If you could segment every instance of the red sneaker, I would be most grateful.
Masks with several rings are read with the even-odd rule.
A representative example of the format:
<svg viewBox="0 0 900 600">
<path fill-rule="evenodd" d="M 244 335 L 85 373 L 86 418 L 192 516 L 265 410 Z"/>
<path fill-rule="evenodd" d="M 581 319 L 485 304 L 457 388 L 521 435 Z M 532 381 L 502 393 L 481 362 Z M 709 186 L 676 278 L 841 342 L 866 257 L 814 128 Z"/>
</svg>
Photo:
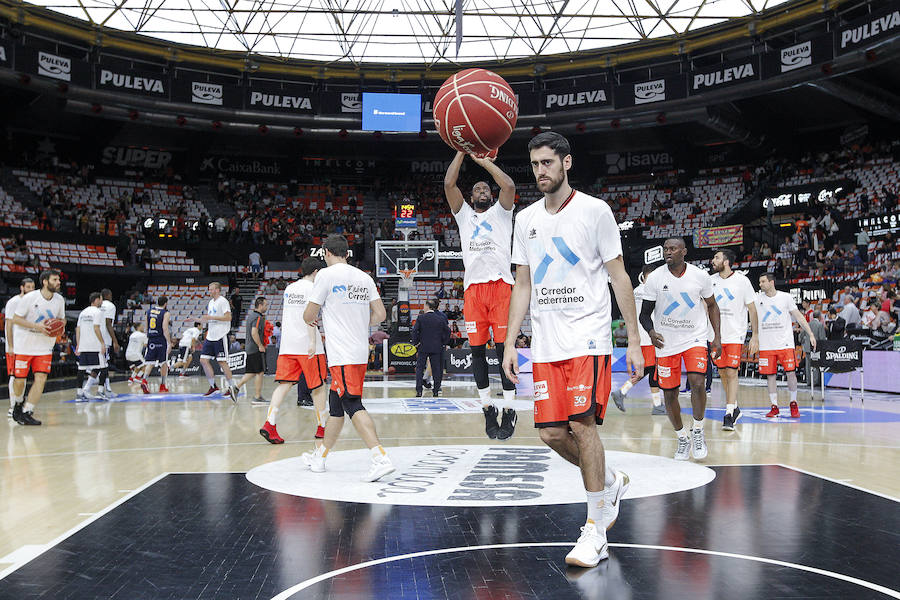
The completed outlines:
<svg viewBox="0 0 900 600">
<path fill-rule="evenodd" d="M 162 393 L 166 393 L 170 391 L 165 384 L 160 384 L 159 388 L 159 392 Z"/>
<path fill-rule="evenodd" d="M 220 391 L 218 387 L 218 386 L 213 385 L 215 386 L 210 386 L 209 390 L 202 396 L 206 397 L 210 396 Z"/>
<path fill-rule="evenodd" d="M 791 418 L 799 418 L 800 416 L 799 408 L 797 402 L 793 401 L 791 402 L 790 403 L 790 414 Z"/>
<path fill-rule="evenodd" d="M 129 384 L 134 383 L 134 378 L 129 376 L 128 381 Z"/>
<path fill-rule="evenodd" d="M 140 384 L 142 392 L 145 394 L 151 394 L 151 390 L 150 390 L 146 380 L 142 380 Z"/>
<path fill-rule="evenodd" d="M 765 417 L 770 418 L 777 417 L 779 414 L 779 409 L 777 405 L 773 404 L 770 411 L 765 416 Z"/>
<path fill-rule="evenodd" d="M 260 435 L 266 439 L 269 443 L 274 444 L 280 444 L 284 443 L 284 439 L 281 438 L 277 431 L 276 426 L 272 425 L 266 420 L 263 427 L 259 431 Z"/>
<path fill-rule="evenodd" d="M 317 426 L 317 429 L 314 437 L 317 439 L 323 439 L 325 430 L 323 426 Z"/>
</svg>

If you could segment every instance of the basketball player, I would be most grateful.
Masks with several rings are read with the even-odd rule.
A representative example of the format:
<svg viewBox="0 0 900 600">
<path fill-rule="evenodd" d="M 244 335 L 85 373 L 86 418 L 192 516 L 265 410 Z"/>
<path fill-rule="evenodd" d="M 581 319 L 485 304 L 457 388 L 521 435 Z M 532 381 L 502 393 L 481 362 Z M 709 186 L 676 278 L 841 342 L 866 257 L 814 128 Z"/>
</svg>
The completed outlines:
<svg viewBox="0 0 900 600">
<path fill-rule="evenodd" d="M 725 389 L 726 401 L 726 413 L 723 420 L 723 431 L 734 431 L 734 427 L 741 415 L 738 403 L 738 373 L 747 327 L 747 318 L 749 313 L 752 332 L 748 350 L 750 355 L 755 355 L 759 351 L 758 321 L 756 307 L 756 293 L 750 281 L 745 275 L 731 270 L 737 255 L 732 250 L 725 249 L 716 252 L 711 262 L 713 273 L 712 277 L 713 293 L 719 308 L 721 322 L 722 354 L 715 362 Z"/>
<path fill-rule="evenodd" d="M 486 170 L 500 187 L 499 199 L 495 204 L 489 183 L 481 181 L 473 186 L 470 198 L 472 206 L 466 203 L 457 185 L 458 175 L 466 154 L 458 152 L 448 168 L 444 181 L 444 192 L 459 229 L 461 239 L 464 268 L 464 318 L 472 355 L 472 362 L 476 385 L 483 407 L 486 434 L 492 439 L 507 439 L 513 435 L 517 417 L 512 407 L 515 396 L 515 386 L 501 370 L 503 395 L 501 424 L 497 423 L 498 411 L 491 394 L 485 346 L 493 334 L 498 360 L 503 358 L 510 293 L 513 280 L 510 268 L 510 244 L 515 196 L 515 183 L 489 158 L 481 159 L 472 157 L 473 161 Z"/>
<path fill-rule="evenodd" d="M 51 369 L 53 347 L 55 342 L 55 337 L 51 336 L 45 324 L 52 319 L 65 319 L 65 301 L 58 292 L 61 284 L 59 271 L 52 269 L 42 271 L 39 278 L 40 289 L 32 291 L 21 298 L 17 304 L 14 315 L 15 351 L 16 351 L 14 393 L 13 419 L 19 424 L 37 426 L 42 422 L 34 418 L 33 413 L 35 406 L 40 400 L 47 377 Z M 29 369 L 35 376 L 26 402 L 24 398 L 24 389 Z"/>
<path fill-rule="evenodd" d="M 102 331 L 105 327 L 105 316 L 101 308 L 103 300 L 100 292 L 92 292 L 89 296 L 89 305 L 79 315 L 76 327 L 76 348 L 75 353 L 78 359 L 78 379 L 79 387 L 76 400 L 87 400 L 91 398 L 90 388 L 99 383 L 100 370 L 106 366 L 106 347 Z M 97 393 L 100 398 L 106 399 L 102 385 Z"/>
<path fill-rule="evenodd" d="M 649 376 L 652 405 L 651 416 L 666 415 L 666 411 L 663 405 L 661 394 L 658 384 L 656 368 L 656 352 L 648 334 L 643 327 L 638 327 L 642 353 L 644 360 L 644 376 Z M 642 270 L 641 283 L 633 290 L 637 316 L 641 313 L 644 292 L 643 283 L 657 267 L 650 265 L 645 265 Z M 628 379 L 619 390 L 613 391 L 611 396 L 616 406 L 620 411 L 625 412 L 625 397 L 635 384 Z"/>
<path fill-rule="evenodd" d="M 237 403 L 237 391 L 234 385 L 231 369 L 228 364 L 228 358 L 229 354 L 227 337 L 231 327 L 231 311 L 230 304 L 226 298 L 221 295 L 221 284 L 217 282 L 211 282 L 208 287 L 211 299 L 208 303 L 207 314 L 201 316 L 200 322 L 208 325 L 206 337 L 201 350 L 200 362 L 210 386 L 204 397 L 208 397 L 220 391 L 215 382 L 214 373 L 210 360 L 216 359 L 226 378 L 228 388 L 226 392 L 233 402 Z"/>
<path fill-rule="evenodd" d="M 14 345 L 15 327 L 13 323 L 14 319 L 15 309 L 20 299 L 26 294 L 34 290 L 34 281 L 29 277 L 24 277 L 20 283 L 20 293 L 10 298 L 4 308 L 5 324 L 6 366 L 9 377 L 8 385 L 10 406 L 7 417 L 12 418 L 13 409 L 15 402 L 13 388 L 15 379 L 14 375 L 15 359 Z"/>
<path fill-rule="evenodd" d="M 788 293 L 779 291 L 775 287 L 775 273 L 766 273 L 759 277 L 760 292 L 757 296 L 757 310 L 760 315 L 759 366 L 759 374 L 766 375 L 771 409 L 765 417 L 772 418 L 779 416 L 776 378 L 778 363 L 782 366 L 786 375 L 790 396 L 790 417 L 799 419 L 800 415 L 797 399 L 796 357 L 792 325 L 792 317 L 802 327 L 809 337 L 812 350 L 816 350 L 816 340 L 808 323 Z"/>
<path fill-rule="evenodd" d="M 235 386 L 238 390 L 252 379 L 254 380 L 254 389 L 255 395 L 251 401 L 251 405 L 262 405 L 266 403 L 261 396 L 262 392 L 263 378 L 266 368 L 266 349 L 263 342 L 265 323 L 265 316 L 268 306 L 266 298 L 261 296 L 255 299 L 253 308 L 248 315 L 245 331 L 245 342 L 246 360 L 245 373 Z"/>
<path fill-rule="evenodd" d="M 324 344 L 317 327 L 304 322 L 304 315 L 316 277 L 325 264 L 319 258 L 309 257 L 301 262 L 301 279 L 288 285 L 283 293 L 282 339 L 279 349 L 275 378 L 278 385 L 272 396 L 266 420 L 259 433 L 270 443 L 279 444 L 284 442 L 276 430 L 276 420 L 281 405 L 291 387 L 303 379 L 311 392 L 317 423 L 315 438 L 316 447 L 321 445 L 324 438 L 324 426 L 327 418 L 325 381 L 327 377 L 327 370 Z"/>
<path fill-rule="evenodd" d="M 708 357 L 718 358 L 721 353 L 720 318 L 718 307 L 713 296 L 712 280 L 709 274 L 695 266 L 685 262 L 686 246 L 682 238 L 669 238 L 664 244 L 663 249 L 666 266 L 656 269 L 644 282 L 644 297 L 640 319 L 656 349 L 659 386 L 663 389 L 669 419 L 675 430 L 678 442 L 674 460 L 688 460 L 692 455 L 697 460 L 704 459 L 708 453 L 703 430 L 707 397 L 704 384 Z M 690 432 L 683 426 L 678 398 L 681 376 L 682 362 L 691 386 L 691 399 L 693 422 Z M 713 339 L 707 348 L 708 323 L 713 327 Z"/>
<path fill-rule="evenodd" d="M 332 379 L 329 396 L 330 414 L 325 426 L 324 441 L 307 459 L 311 472 L 324 472 L 327 455 L 335 445 L 343 425 L 346 412 L 358 433 L 371 452 L 371 467 L 362 480 L 372 482 L 394 471 L 394 467 L 378 439 L 374 423 L 362 403 L 363 384 L 367 366 L 369 329 L 385 320 L 386 313 L 374 282 L 370 276 L 347 263 L 348 242 L 341 234 L 332 234 L 326 238 L 323 245 L 327 267 L 318 272 L 303 315 L 306 325 L 314 326 L 321 310 L 326 346 L 328 364 Z"/>
<path fill-rule="evenodd" d="M 141 380 L 141 388 L 144 394 L 151 394 L 147 380 L 154 366 L 159 366 L 161 379 L 158 392 L 163 393 L 169 392 L 167 384 L 169 350 L 172 346 L 170 331 L 170 314 L 166 308 L 168 297 L 160 296 L 155 305 L 148 309 L 146 318 L 148 345 L 144 360 L 145 364 L 143 376 Z"/>
<path fill-rule="evenodd" d="M 197 339 L 201 336 L 200 323 L 195 321 L 193 326 L 187 329 L 183 332 L 179 342 L 179 357 L 172 369 L 180 368 L 179 376 L 183 377 L 186 376 L 186 369 L 190 366 L 193 356 L 192 352 Z"/>
<path fill-rule="evenodd" d="M 144 331 L 146 324 L 142 321 L 134 324 L 134 331 L 130 334 L 126 351 L 125 356 L 128 366 L 131 371 L 131 375 L 128 381 L 130 383 L 136 382 L 141 383 L 143 380 L 144 350 L 149 339 Z"/>
<path fill-rule="evenodd" d="M 110 361 L 115 359 L 120 350 L 120 346 L 114 331 L 114 325 L 116 317 L 116 308 L 112 300 L 112 293 L 110 289 L 104 287 L 101 291 L 103 301 L 100 309 L 104 315 L 105 323 L 101 328 L 104 336 L 106 357 L 106 366 L 101 370 L 100 383 L 105 387 L 105 394 L 110 395 L 112 394 L 111 382 L 109 380 L 109 367 Z M 112 347 L 112 353 L 109 352 Z"/>
<path fill-rule="evenodd" d="M 619 231 L 612 212 L 604 201 L 571 189 L 566 175 L 573 162 L 568 141 L 558 133 L 547 132 L 535 136 L 528 144 L 532 169 L 543 198 L 521 211 L 517 219 L 513 241 L 512 262 L 517 265 L 515 283 L 511 298 L 503 368 L 510 380 L 517 381 L 518 361 L 515 340 L 529 306 L 533 328 L 532 351 L 534 359 L 534 421 L 542 440 L 562 457 L 580 468 L 587 496 L 587 520 L 575 546 L 566 557 L 566 564 L 589 568 L 608 557 L 606 532 L 614 523 L 629 480 L 625 474 L 608 467 L 596 426 L 602 423 L 611 388 L 611 308 L 608 281 L 612 284 L 628 330 L 627 364 L 635 383 L 644 371 L 630 278 L 624 268 Z"/>
</svg>

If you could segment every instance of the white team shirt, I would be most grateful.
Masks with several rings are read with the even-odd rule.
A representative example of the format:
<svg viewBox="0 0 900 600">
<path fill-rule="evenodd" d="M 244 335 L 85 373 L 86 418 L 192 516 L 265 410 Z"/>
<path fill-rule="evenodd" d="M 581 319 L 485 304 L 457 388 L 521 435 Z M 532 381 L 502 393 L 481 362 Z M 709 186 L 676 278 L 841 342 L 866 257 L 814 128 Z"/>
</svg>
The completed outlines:
<svg viewBox="0 0 900 600">
<path fill-rule="evenodd" d="M 713 294 L 719 308 L 720 318 L 721 344 L 744 344 L 748 327 L 748 312 L 747 305 L 756 302 L 756 293 L 752 284 L 746 276 L 737 272 L 732 272 L 731 276 L 724 278 L 718 273 L 712 275 Z"/>
<path fill-rule="evenodd" d="M 362 271 L 345 263 L 338 263 L 318 271 L 309 300 L 321 306 L 322 321 L 326 343 L 328 366 L 355 365 L 366 365 L 368 360 L 368 345 L 370 314 L 370 301 L 381 299 L 372 278 Z M 306 353 L 305 349 L 300 353 Z"/>
<path fill-rule="evenodd" d="M 191 347 L 194 341 L 200 337 L 201 333 L 200 329 L 195 327 L 191 327 L 184 331 L 180 339 L 179 344 L 180 347 Z"/>
<path fill-rule="evenodd" d="M 303 313 L 308 305 L 309 299 L 314 287 L 314 282 L 304 279 L 300 279 L 287 286 L 283 293 L 283 307 L 281 341 L 278 353 L 286 355 L 308 355 L 309 345 L 308 326 L 303 319 Z M 316 354 L 325 354 L 324 344 L 319 333 L 316 334 Z"/>
<path fill-rule="evenodd" d="M 603 200 L 576 191 L 566 206 L 556 214 L 547 213 L 544 200 L 540 200 L 521 211 L 517 217 L 513 240 L 512 263 L 529 267 L 532 281 L 530 308 L 533 332 L 532 350 L 534 362 L 552 362 L 587 355 L 607 355 L 612 353 L 609 277 L 605 264 L 622 254 L 619 230 L 611 210 Z"/>
<path fill-rule="evenodd" d="M 636 314 L 639 320 L 641 314 L 643 301 L 644 289 L 643 283 L 635 288 L 633 292 L 635 298 Z M 640 346 L 653 346 L 652 341 L 649 336 L 648 332 L 646 332 L 639 322 L 638 327 L 640 339 Z"/>
<path fill-rule="evenodd" d="M 111 319 L 114 326 L 115 323 L 116 313 L 116 307 L 111 301 L 103 300 L 100 309 L 104 317 L 104 321 L 100 323 L 102 335 L 106 346 L 112 346 L 112 339 L 106 326 L 105 319 Z"/>
<path fill-rule="evenodd" d="M 130 336 L 129 338 L 125 356 L 126 360 L 133 362 L 143 360 L 143 348 L 147 345 L 148 337 L 145 333 L 135 330 Z"/>
<path fill-rule="evenodd" d="M 775 295 L 771 297 L 762 292 L 758 294 L 756 299 L 759 318 L 759 338 L 760 350 L 778 350 L 794 348 L 794 340 L 792 326 L 793 317 L 790 313 L 798 308 L 789 293 L 777 291 Z"/>
<path fill-rule="evenodd" d="M 99 325 L 102 333 L 105 324 L 104 320 L 105 316 L 100 308 L 93 306 L 88 306 L 80 312 L 77 322 L 77 326 L 79 329 L 78 352 L 100 352 L 105 349 L 105 342 L 97 338 L 94 326 Z"/>
<path fill-rule="evenodd" d="M 502 280 L 511 285 L 515 282 L 511 273 L 511 258 L 510 241 L 513 229 L 513 210 L 506 211 L 499 201 L 482 213 L 477 213 L 465 200 L 459 211 L 454 215 L 460 232 L 464 269 L 464 290 L 472 284 Z"/>
<path fill-rule="evenodd" d="M 23 297 L 20 295 L 15 295 L 9 299 L 5 306 L 4 313 L 6 321 L 11 323 L 15 313 L 15 309 L 19 301 Z M 8 353 L 9 351 L 11 341 L 14 347 L 15 337 L 12 340 L 7 337 L 5 339 L 6 349 Z M 11 332 L 14 337 L 16 334 L 16 330 L 21 329 L 13 324 Z"/>
<path fill-rule="evenodd" d="M 54 293 L 50 300 L 45 299 L 40 290 L 33 290 L 20 299 L 16 306 L 15 314 L 33 323 L 39 323 L 52 318 L 65 319 L 65 302 L 60 294 Z M 41 356 L 51 354 L 56 339 L 39 332 L 19 327 L 14 330 L 14 347 L 16 355 L 33 356 Z"/>
<path fill-rule="evenodd" d="M 225 321 L 211 320 L 207 322 L 208 329 L 206 339 L 209 341 L 216 341 L 226 337 L 230 331 L 231 325 L 231 321 Z M 230 304 L 226 298 L 220 295 L 218 298 L 209 300 L 207 310 L 207 314 L 211 316 L 220 316 L 231 312 Z"/>
<path fill-rule="evenodd" d="M 663 337 L 664 348 L 656 348 L 657 357 L 673 356 L 694 347 L 706 347 L 707 337 L 708 317 L 704 299 L 711 297 L 713 293 L 712 280 L 708 273 L 689 263 L 685 263 L 686 268 L 681 277 L 675 277 L 665 264 L 653 271 L 644 283 L 644 299 L 656 302 L 653 316 L 654 330 Z"/>
</svg>

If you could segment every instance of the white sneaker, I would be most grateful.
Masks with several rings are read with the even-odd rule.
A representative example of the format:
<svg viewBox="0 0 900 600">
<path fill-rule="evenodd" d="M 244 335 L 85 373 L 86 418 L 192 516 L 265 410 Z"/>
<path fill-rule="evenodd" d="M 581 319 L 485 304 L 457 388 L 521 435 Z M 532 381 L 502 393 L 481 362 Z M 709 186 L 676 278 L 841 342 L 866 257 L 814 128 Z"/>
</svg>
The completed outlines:
<svg viewBox="0 0 900 600">
<path fill-rule="evenodd" d="M 684 437 L 678 437 L 678 445 L 674 457 L 675 460 L 679 460 L 684 461 L 689 460 L 690 456 L 690 438 L 686 436 Z"/>
<path fill-rule="evenodd" d="M 301 458 L 307 468 L 310 468 L 312 463 L 312 459 L 315 453 L 311 452 L 304 452 L 306 453 L 302 453 Z"/>
<path fill-rule="evenodd" d="M 708 454 L 707 446 L 705 442 L 704 431 L 700 429 L 698 430 L 692 430 L 692 435 L 691 452 L 695 460 L 701 460 L 706 458 Z"/>
<path fill-rule="evenodd" d="M 310 471 L 318 473 L 321 473 L 325 471 L 325 457 L 316 455 L 315 453 L 303 453 L 304 461 L 306 456 L 309 455 L 308 464 Z"/>
<path fill-rule="evenodd" d="M 605 525 L 605 530 L 609 530 L 615 523 L 619 514 L 620 502 L 627 490 L 630 484 L 630 479 L 624 472 L 615 471 L 615 483 L 604 491 L 604 504 L 602 508 L 603 522 Z"/>
<path fill-rule="evenodd" d="M 566 564 L 576 566 L 589 568 L 595 566 L 602 560 L 608 558 L 608 548 L 605 529 L 598 530 L 594 523 L 587 523 L 581 529 L 581 534 L 575 546 L 567 555 L 565 560 Z"/>
<path fill-rule="evenodd" d="M 378 458 L 373 458 L 369 472 L 361 479 L 366 482 L 373 482 L 395 471 L 395 467 L 387 456 L 385 455 Z"/>
</svg>

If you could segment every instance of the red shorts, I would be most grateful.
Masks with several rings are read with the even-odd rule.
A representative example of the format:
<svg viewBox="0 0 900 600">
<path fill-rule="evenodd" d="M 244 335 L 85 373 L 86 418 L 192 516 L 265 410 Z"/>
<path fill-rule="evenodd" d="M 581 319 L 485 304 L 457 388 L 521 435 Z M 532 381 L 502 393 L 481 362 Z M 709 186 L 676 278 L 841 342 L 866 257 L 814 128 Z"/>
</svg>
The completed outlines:
<svg viewBox="0 0 900 600">
<path fill-rule="evenodd" d="M 51 370 L 52 354 L 35 356 L 29 355 L 16 355 L 14 366 L 14 374 L 16 378 L 26 378 L 29 372 L 29 370 L 34 373 L 44 373 L 49 374 Z"/>
<path fill-rule="evenodd" d="M 307 387 L 311 390 L 318 388 L 323 384 L 327 375 L 326 358 L 324 354 L 317 354 L 311 360 L 308 355 L 278 355 L 275 380 L 280 383 L 298 383 L 301 373 L 305 378 Z"/>
<path fill-rule="evenodd" d="M 491 338 L 491 328 L 493 331 L 493 338 L 495 343 L 503 343 L 506 337 L 509 305 L 511 292 L 511 286 L 502 280 L 496 280 L 491 282 L 474 284 L 470 285 L 464 292 L 464 318 L 467 335 L 471 346 L 485 345 Z"/>
<path fill-rule="evenodd" d="M 777 367 L 780 362 L 785 372 L 790 372 L 795 370 L 796 366 L 796 357 L 794 348 L 774 350 L 761 350 L 759 353 L 758 365 L 760 374 L 765 375 L 772 375 L 777 373 Z"/>
<path fill-rule="evenodd" d="M 738 369 L 740 367 L 743 348 L 743 344 L 722 344 L 722 355 L 714 361 L 715 364 L 719 369 L 726 368 Z"/>
<path fill-rule="evenodd" d="M 657 357 L 657 374 L 660 389 L 678 389 L 681 384 L 681 367 L 683 361 L 686 373 L 700 373 L 705 375 L 708 367 L 708 350 L 705 346 L 699 347 L 690 348 L 678 354 L 662 357 Z"/>
<path fill-rule="evenodd" d="M 12 376 L 14 372 L 15 358 L 15 354 L 7 352 L 6 355 L 6 361 L 7 375 Z"/>
<path fill-rule="evenodd" d="M 367 365 L 363 364 L 349 365 L 333 366 L 329 368 L 332 379 L 330 389 L 336 392 L 339 397 L 350 396 L 361 397 L 363 390 L 363 384 L 366 372 Z"/>
<path fill-rule="evenodd" d="M 657 363 L 655 348 L 652 344 L 648 346 L 641 346 L 641 350 L 643 355 L 645 368 L 655 366 Z"/>
<path fill-rule="evenodd" d="M 534 420 L 536 428 L 567 425 L 569 421 L 594 414 L 597 424 L 602 424 L 611 388 L 611 363 L 609 354 L 599 356 L 584 356 L 548 363 L 534 363 Z"/>
</svg>

